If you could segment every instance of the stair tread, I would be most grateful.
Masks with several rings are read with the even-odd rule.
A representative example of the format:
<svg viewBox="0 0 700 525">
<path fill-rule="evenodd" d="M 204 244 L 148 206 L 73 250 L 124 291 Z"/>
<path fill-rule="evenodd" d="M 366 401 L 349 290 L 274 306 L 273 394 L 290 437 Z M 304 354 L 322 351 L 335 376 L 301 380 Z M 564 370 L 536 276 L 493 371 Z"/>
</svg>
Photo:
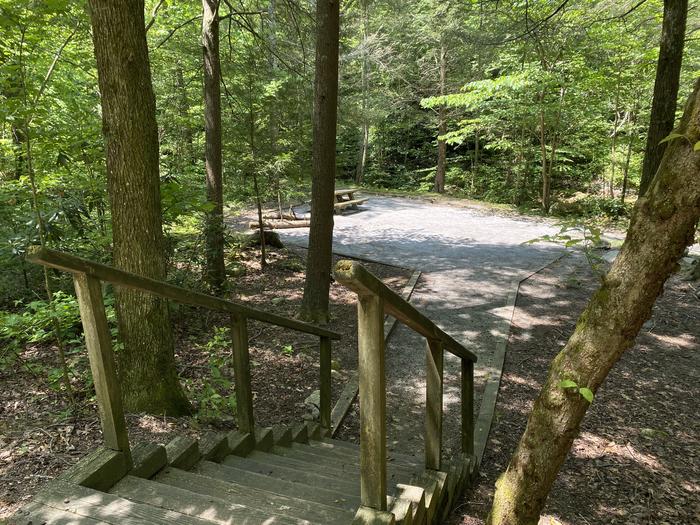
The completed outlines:
<svg viewBox="0 0 700 525">
<path fill-rule="evenodd" d="M 277 514 L 231 501 L 204 495 L 188 490 L 157 482 L 130 476 L 126 476 L 112 488 L 110 492 L 123 498 L 168 510 L 173 510 L 203 520 L 207 523 L 212 523 L 224 525 L 265 525 L 271 523 L 282 525 L 312 525 L 312 521 Z"/>
<path fill-rule="evenodd" d="M 331 444 L 320 442 L 311 442 L 307 445 L 292 444 L 291 450 L 304 452 L 330 458 L 339 458 L 347 462 L 355 463 L 359 465 L 360 457 L 360 451 L 339 447 L 335 447 Z M 424 466 L 422 458 L 401 454 L 391 452 L 387 451 L 387 462 L 400 467 L 404 467 L 413 471 L 418 471 L 423 470 Z"/>
<path fill-rule="evenodd" d="M 235 456 L 229 456 L 225 458 L 222 464 L 265 475 L 273 478 L 300 483 L 314 487 L 324 487 L 343 492 L 347 492 L 359 495 L 360 491 L 359 481 L 340 478 L 330 473 L 325 474 L 314 471 L 305 470 L 305 465 L 301 465 L 297 462 L 292 463 L 278 456 L 268 454 L 259 456 L 255 459 L 248 457 L 243 458 Z"/>
<path fill-rule="evenodd" d="M 222 464 L 206 461 L 202 461 L 192 472 L 225 481 L 241 483 L 251 487 L 297 498 L 305 499 L 330 506 L 334 506 L 354 512 L 360 504 L 359 491 L 352 493 L 331 490 L 325 487 L 313 487 L 304 483 L 274 478 L 267 475 L 226 464 Z"/>
<path fill-rule="evenodd" d="M 84 517 L 70 512 L 58 510 L 49 506 L 43 505 L 32 500 L 32 501 L 25 505 L 10 518 L 9 525 L 34 525 L 38 524 L 47 525 L 99 525 L 106 522 Z"/>
<path fill-rule="evenodd" d="M 277 464 L 319 473 L 325 475 L 359 482 L 360 476 L 360 463 L 344 458 L 325 458 L 313 454 L 281 447 L 273 447 L 272 451 L 265 453 L 257 451 L 248 456 L 252 459 L 269 463 Z M 414 476 L 419 474 L 422 470 L 389 463 L 387 467 L 387 480 L 394 483 L 409 480 Z"/>
<path fill-rule="evenodd" d="M 355 515 L 353 511 L 334 506 L 325 505 L 304 499 L 279 494 L 266 490 L 257 489 L 240 483 L 229 482 L 195 473 L 173 468 L 169 468 L 164 470 L 155 477 L 154 481 L 198 493 L 203 495 L 226 500 L 232 498 L 238 499 L 246 505 L 273 513 L 292 518 L 306 519 L 323 523 L 345 523 Z"/>
<path fill-rule="evenodd" d="M 295 457 L 275 453 L 271 451 L 267 453 L 256 451 L 247 456 L 249 459 L 264 463 L 282 466 L 295 469 L 300 469 L 310 473 L 314 473 L 321 476 L 334 478 L 349 479 L 359 478 L 359 469 L 356 465 L 348 463 L 332 465 L 330 461 L 323 461 L 317 460 L 313 462 Z"/>
<path fill-rule="evenodd" d="M 360 448 L 359 444 L 334 439 L 324 438 L 325 439 L 309 441 L 308 445 L 314 449 L 327 450 L 331 450 L 340 454 L 344 454 L 354 456 L 359 458 L 360 452 Z M 423 456 L 416 456 L 391 450 L 387 448 L 388 461 L 393 461 L 397 463 L 403 463 L 414 466 L 418 466 L 422 468 L 424 464 L 424 460 Z"/>
<path fill-rule="evenodd" d="M 79 516 L 117 525 L 139 525 L 143 524 L 156 525 L 170 525 L 175 520 L 178 524 L 191 525 L 203 525 L 209 522 L 173 511 L 138 503 L 110 494 L 78 485 L 56 480 L 34 497 L 34 501 L 43 505 L 60 511 L 72 513 Z"/>
</svg>

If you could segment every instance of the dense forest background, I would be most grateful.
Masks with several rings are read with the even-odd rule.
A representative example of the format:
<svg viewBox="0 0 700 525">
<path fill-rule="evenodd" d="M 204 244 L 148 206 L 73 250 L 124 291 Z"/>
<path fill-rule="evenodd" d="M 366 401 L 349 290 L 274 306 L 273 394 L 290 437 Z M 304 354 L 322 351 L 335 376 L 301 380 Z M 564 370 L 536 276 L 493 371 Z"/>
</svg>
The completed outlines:
<svg viewBox="0 0 700 525">
<path fill-rule="evenodd" d="M 663 9 L 662 1 L 576 0 L 556 2 L 545 0 L 511 1 L 349 0 L 341 4 L 340 74 L 337 183 L 415 192 L 440 191 L 459 196 L 512 205 L 537 213 L 591 215 L 623 218 L 636 195 L 648 126 Z M 27 246 L 38 243 L 42 229 L 47 245 L 98 260 L 110 261 L 111 235 L 98 85 L 86 5 L 66 0 L 0 1 L 0 308 L 14 309 L 16 301 L 35 301 L 43 283 L 40 269 L 26 267 L 22 257 Z M 256 178 L 263 201 L 300 202 L 308 198 L 311 155 L 314 58 L 314 3 L 297 0 L 221 2 L 220 21 L 224 193 L 228 211 L 251 205 Z M 201 271 L 203 252 L 202 220 L 210 206 L 206 199 L 204 169 L 203 69 L 200 2 L 146 1 L 147 33 L 159 128 L 161 189 L 170 278 L 181 283 Z M 700 66 L 699 7 L 690 5 L 679 100 L 684 100 Z"/>
</svg>

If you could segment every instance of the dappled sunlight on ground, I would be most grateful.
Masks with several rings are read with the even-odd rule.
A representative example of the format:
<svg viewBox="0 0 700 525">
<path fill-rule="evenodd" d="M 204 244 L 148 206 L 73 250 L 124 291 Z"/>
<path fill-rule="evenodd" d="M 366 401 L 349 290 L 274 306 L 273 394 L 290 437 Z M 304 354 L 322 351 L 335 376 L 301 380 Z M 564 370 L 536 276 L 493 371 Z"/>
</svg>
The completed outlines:
<svg viewBox="0 0 700 525">
<path fill-rule="evenodd" d="M 681 525 L 700 522 L 700 421 L 697 415 L 697 385 L 700 378 L 700 305 L 691 286 L 676 276 L 668 282 L 649 322 L 645 324 L 633 348 L 626 352 L 599 390 L 582 424 L 581 430 L 552 490 L 540 524 L 559 523 L 567 525 L 642 525 L 650 524 Z M 482 465 L 481 483 L 466 499 L 461 513 L 452 517 L 451 524 L 482 525 L 490 507 L 494 482 L 506 466 L 523 431 L 534 399 L 539 392 L 551 360 L 562 348 L 598 282 L 582 257 L 570 257 L 559 261 L 523 283 L 514 316 L 504 374 L 491 437 Z"/>
</svg>

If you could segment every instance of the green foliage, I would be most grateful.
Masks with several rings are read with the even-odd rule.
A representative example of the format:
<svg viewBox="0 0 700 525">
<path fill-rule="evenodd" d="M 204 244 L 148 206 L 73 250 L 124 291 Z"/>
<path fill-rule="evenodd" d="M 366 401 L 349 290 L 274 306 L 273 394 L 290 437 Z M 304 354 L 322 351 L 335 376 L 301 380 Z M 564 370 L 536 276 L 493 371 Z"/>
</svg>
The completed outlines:
<svg viewBox="0 0 700 525">
<path fill-rule="evenodd" d="M 584 398 L 589 404 L 593 402 L 594 396 L 593 391 L 586 387 L 580 387 L 575 381 L 568 379 L 564 379 L 559 382 L 557 386 L 563 389 L 577 392 L 580 396 Z"/>
<path fill-rule="evenodd" d="M 16 361 L 26 346 L 43 346 L 56 344 L 56 329 L 66 350 L 69 375 L 79 379 L 86 389 L 92 385 L 92 379 L 89 370 L 77 300 L 74 296 L 58 290 L 54 295 L 51 303 L 45 300 L 36 300 L 23 304 L 20 300 L 14 305 L 17 311 L 0 311 L 0 366 L 6 366 Z M 26 364 L 34 373 L 47 375 L 52 388 L 60 389 L 63 373 L 62 369 L 51 366 L 44 368 L 37 363 Z M 120 345 L 117 340 L 116 316 L 113 295 L 108 295 L 105 301 L 106 314 L 112 333 L 114 349 L 119 352 Z"/>
<path fill-rule="evenodd" d="M 213 337 L 198 348 L 207 355 L 208 371 L 202 379 L 201 386 L 195 389 L 192 379 L 185 381 L 186 387 L 192 392 L 198 408 L 197 417 L 204 420 L 230 419 L 236 413 L 237 403 L 232 381 L 226 377 L 224 370 L 230 366 L 232 342 L 230 336 L 230 330 L 227 328 L 215 327 Z"/>
</svg>

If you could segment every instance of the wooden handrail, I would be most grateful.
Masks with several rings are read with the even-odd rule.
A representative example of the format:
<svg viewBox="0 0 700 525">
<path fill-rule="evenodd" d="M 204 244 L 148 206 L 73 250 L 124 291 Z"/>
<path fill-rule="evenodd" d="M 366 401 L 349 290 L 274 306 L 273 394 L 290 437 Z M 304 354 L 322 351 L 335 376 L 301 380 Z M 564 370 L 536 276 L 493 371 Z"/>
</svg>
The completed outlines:
<svg viewBox="0 0 700 525">
<path fill-rule="evenodd" d="M 399 321 L 428 339 L 440 341 L 446 350 L 463 359 L 473 362 L 477 362 L 477 356 L 458 342 L 394 291 L 389 288 L 379 279 L 357 262 L 345 260 L 341 260 L 335 265 L 334 276 L 337 281 L 361 296 L 370 295 L 375 295 L 383 298 L 385 310 Z"/>
<path fill-rule="evenodd" d="M 337 263 L 335 269 L 335 279 L 358 295 L 358 363 L 360 410 L 360 420 L 361 504 L 365 510 L 378 519 L 386 509 L 386 402 L 383 316 L 388 313 L 426 338 L 426 411 L 424 436 L 426 469 L 439 471 L 442 467 L 443 402 L 444 384 L 444 350 L 448 351 L 461 358 L 461 388 L 462 406 L 461 437 L 463 453 L 473 459 L 474 445 L 473 401 L 474 387 L 473 366 L 477 359 L 475 355 L 460 344 L 358 263 L 345 260 Z"/>
<path fill-rule="evenodd" d="M 58 251 L 32 245 L 27 251 L 27 261 L 76 274 L 81 273 L 113 284 L 143 291 L 181 303 L 204 307 L 213 310 L 225 312 L 302 332 L 336 340 L 340 339 L 340 334 L 314 325 L 237 303 L 190 290 L 167 283 L 138 275 Z"/>
<path fill-rule="evenodd" d="M 237 399 L 237 415 L 239 430 L 248 433 L 254 433 L 253 396 L 251 388 L 247 322 L 249 318 L 317 336 L 320 340 L 320 421 L 323 428 L 330 431 L 331 409 L 331 339 L 341 339 L 336 332 L 260 310 L 137 275 L 61 252 L 35 246 L 27 250 L 27 261 L 68 272 L 73 275 L 90 364 L 93 376 L 101 424 L 106 447 L 122 453 L 129 469 L 132 461 L 124 411 L 122 406 L 121 391 L 116 372 L 112 342 L 106 317 L 101 285 L 102 281 L 138 290 L 178 302 L 230 313 L 233 364 Z"/>
</svg>

